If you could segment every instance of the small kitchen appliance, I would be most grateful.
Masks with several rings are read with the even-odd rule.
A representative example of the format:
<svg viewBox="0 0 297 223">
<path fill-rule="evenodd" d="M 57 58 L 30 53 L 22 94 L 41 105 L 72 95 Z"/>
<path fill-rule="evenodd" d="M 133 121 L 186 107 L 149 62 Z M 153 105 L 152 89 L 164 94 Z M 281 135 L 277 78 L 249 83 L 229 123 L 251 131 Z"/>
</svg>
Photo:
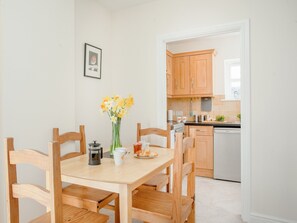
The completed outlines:
<svg viewBox="0 0 297 223">
<path fill-rule="evenodd" d="M 198 122 L 203 122 L 204 120 L 204 115 L 198 115 Z"/>
<path fill-rule="evenodd" d="M 89 143 L 89 163 L 87 164 L 92 165 L 99 165 L 101 164 L 101 160 L 103 157 L 103 149 L 104 148 L 100 147 L 100 143 L 98 143 L 95 141 L 92 142 L 94 143 Z"/>
</svg>

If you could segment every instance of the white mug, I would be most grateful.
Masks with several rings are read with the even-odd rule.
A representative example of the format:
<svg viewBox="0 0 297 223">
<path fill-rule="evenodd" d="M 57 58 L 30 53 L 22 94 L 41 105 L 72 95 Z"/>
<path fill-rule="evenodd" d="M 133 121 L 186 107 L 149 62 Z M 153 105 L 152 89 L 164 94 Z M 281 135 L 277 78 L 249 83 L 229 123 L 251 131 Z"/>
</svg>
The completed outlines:
<svg viewBox="0 0 297 223">
<path fill-rule="evenodd" d="M 125 148 L 119 147 L 121 148 L 116 148 L 113 153 L 115 165 L 118 165 L 116 166 L 123 164 L 125 155 L 127 154 L 127 152 L 126 148 Z"/>
</svg>

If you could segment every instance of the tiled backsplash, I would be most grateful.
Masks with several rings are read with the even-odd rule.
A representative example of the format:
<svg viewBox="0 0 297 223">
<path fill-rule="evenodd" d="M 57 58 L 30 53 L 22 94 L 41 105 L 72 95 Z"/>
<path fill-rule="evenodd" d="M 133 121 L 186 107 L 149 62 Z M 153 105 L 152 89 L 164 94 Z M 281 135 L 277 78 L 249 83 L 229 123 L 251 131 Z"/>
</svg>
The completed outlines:
<svg viewBox="0 0 297 223">
<path fill-rule="evenodd" d="M 174 111 L 173 115 L 173 119 L 176 120 L 176 116 L 187 116 L 188 121 L 189 120 L 194 120 L 193 116 L 190 116 L 190 112 L 194 112 L 194 114 L 209 114 L 211 118 L 216 119 L 214 118 L 218 115 L 224 115 L 226 121 L 238 121 L 237 115 L 240 113 L 240 101 L 236 101 L 224 100 L 224 95 L 217 95 L 212 98 L 212 111 L 208 112 L 201 111 L 201 98 L 191 98 L 193 99 L 187 98 L 174 99 L 168 98 L 167 101 L 167 106 L 168 110 L 172 110 Z M 178 113 L 177 115 L 175 114 Z"/>
</svg>

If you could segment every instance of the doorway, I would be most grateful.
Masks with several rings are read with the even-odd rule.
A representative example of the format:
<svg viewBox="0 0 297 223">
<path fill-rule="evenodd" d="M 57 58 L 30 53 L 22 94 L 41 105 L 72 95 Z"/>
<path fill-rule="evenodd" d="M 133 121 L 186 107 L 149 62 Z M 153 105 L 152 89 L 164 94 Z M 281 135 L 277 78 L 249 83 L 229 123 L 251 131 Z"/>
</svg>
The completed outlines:
<svg viewBox="0 0 297 223">
<path fill-rule="evenodd" d="M 240 62 L 242 78 L 241 79 L 241 101 L 240 105 L 241 109 L 241 201 L 242 219 L 245 221 L 249 221 L 250 209 L 250 199 L 251 195 L 250 186 L 250 122 L 251 124 L 250 115 L 250 59 L 249 42 L 250 44 L 249 29 L 249 20 L 228 24 L 196 29 L 197 30 L 185 31 L 164 35 L 158 37 L 157 62 L 157 91 L 156 95 L 158 104 L 156 110 L 158 125 L 165 128 L 167 120 L 166 115 L 167 105 L 166 82 L 166 76 L 164 75 L 166 72 L 166 44 L 177 41 L 187 40 L 195 38 L 228 34 L 238 32 L 240 37 Z"/>
</svg>

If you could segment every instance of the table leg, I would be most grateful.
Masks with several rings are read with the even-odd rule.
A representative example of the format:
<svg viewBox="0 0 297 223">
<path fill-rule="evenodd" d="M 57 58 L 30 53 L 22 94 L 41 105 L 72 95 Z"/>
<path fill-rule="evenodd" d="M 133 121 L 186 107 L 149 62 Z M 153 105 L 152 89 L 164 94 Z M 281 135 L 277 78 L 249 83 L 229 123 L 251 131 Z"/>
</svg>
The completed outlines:
<svg viewBox="0 0 297 223">
<path fill-rule="evenodd" d="M 121 185 L 120 186 L 120 190 L 119 194 L 120 200 L 120 219 L 121 223 L 132 223 L 132 193 L 128 185 L 123 184 Z"/>
</svg>

